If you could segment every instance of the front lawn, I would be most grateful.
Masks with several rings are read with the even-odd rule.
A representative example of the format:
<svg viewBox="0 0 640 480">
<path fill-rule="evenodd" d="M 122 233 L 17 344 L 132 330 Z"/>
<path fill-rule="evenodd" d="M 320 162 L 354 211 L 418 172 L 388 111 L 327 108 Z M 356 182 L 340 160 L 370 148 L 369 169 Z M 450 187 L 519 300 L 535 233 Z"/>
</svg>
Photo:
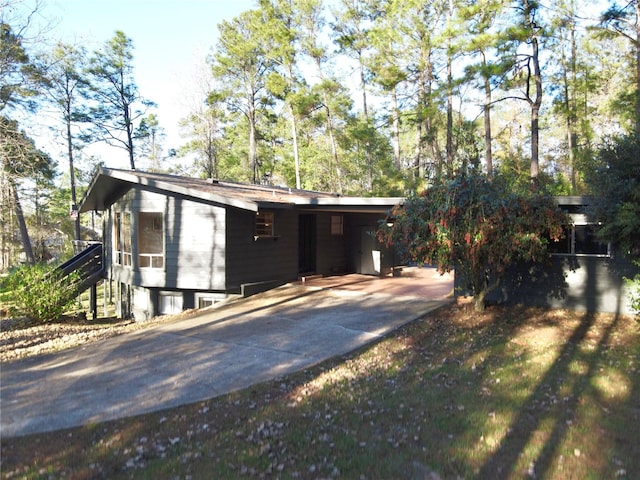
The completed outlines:
<svg viewBox="0 0 640 480">
<path fill-rule="evenodd" d="M 152 414 L 52 433 L 2 440 L 2 478 L 205 478 L 428 478 L 542 478 L 565 479 L 640 478 L 640 327 L 634 318 L 526 308 L 491 307 L 481 315 L 467 307 L 452 305 L 441 309 L 397 331 L 373 345 L 299 373 L 212 400 Z"/>
</svg>

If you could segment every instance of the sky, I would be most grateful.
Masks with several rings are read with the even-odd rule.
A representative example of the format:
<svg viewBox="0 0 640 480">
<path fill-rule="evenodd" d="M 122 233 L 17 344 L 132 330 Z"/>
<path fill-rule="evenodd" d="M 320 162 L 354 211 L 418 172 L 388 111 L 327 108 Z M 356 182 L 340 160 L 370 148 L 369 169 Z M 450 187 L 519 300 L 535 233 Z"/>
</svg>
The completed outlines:
<svg viewBox="0 0 640 480">
<path fill-rule="evenodd" d="M 256 7 L 256 0 L 44 0 L 43 16 L 51 23 L 52 29 L 48 36 L 70 43 L 81 42 L 91 52 L 113 37 L 116 30 L 122 30 L 133 43 L 134 65 L 134 76 L 140 95 L 158 105 L 156 113 L 167 137 L 164 143 L 165 149 L 178 148 L 183 141 L 179 138 L 178 121 L 188 114 L 185 90 L 193 80 L 194 72 L 216 43 L 218 34 L 217 25 L 224 20 L 230 20 L 244 11 Z M 117 161 L 103 157 L 109 167 L 127 168 L 126 153 L 112 152 L 122 158 Z"/>
</svg>

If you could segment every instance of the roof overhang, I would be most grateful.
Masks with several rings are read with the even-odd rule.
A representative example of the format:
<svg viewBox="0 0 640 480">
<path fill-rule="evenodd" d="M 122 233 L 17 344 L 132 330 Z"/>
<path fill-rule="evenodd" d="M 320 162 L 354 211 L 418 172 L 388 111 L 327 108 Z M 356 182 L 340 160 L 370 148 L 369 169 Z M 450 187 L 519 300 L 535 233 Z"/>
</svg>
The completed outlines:
<svg viewBox="0 0 640 480">
<path fill-rule="evenodd" d="M 306 210 L 333 212 L 376 213 L 385 213 L 395 206 L 404 203 L 405 198 L 399 197 L 336 197 L 330 198 L 304 199 L 296 206 Z"/>
<path fill-rule="evenodd" d="M 259 209 L 293 209 L 342 213 L 354 212 L 367 213 L 384 213 L 396 205 L 401 204 L 405 199 L 398 197 L 345 197 L 326 193 L 251 185 L 237 184 L 142 172 L 104 168 L 100 168 L 92 180 L 86 193 L 79 205 L 79 212 L 104 211 L 132 188 L 136 188 L 165 195 L 173 196 L 209 204 L 235 208 L 255 212 Z"/>
<path fill-rule="evenodd" d="M 145 190 L 158 193 L 184 197 L 193 200 L 233 207 L 251 211 L 257 211 L 259 205 L 255 202 L 219 195 L 214 192 L 192 189 L 167 181 L 147 178 L 133 171 L 115 170 L 101 167 L 96 174 L 79 206 L 79 212 L 85 212 L 95 210 L 100 211 L 105 210 L 130 189 L 136 186 Z"/>
</svg>

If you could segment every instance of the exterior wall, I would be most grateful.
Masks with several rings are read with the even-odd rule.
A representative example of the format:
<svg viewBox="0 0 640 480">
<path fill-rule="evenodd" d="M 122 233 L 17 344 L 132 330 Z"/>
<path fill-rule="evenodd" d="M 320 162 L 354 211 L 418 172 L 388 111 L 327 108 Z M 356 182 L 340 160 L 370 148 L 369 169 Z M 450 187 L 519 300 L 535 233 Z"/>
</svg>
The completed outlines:
<svg viewBox="0 0 640 480">
<path fill-rule="evenodd" d="M 107 211 L 105 222 L 104 247 L 109 278 L 119 283 L 136 287 L 124 295 L 118 295 L 120 316 L 133 315 L 136 319 L 152 317 L 160 313 L 169 300 L 160 298 L 162 291 L 190 290 L 179 303 L 186 309 L 194 306 L 194 291 L 225 291 L 226 212 L 224 208 L 140 190 L 132 189 L 123 196 Z M 164 256 L 164 268 L 139 268 L 137 258 L 138 212 L 163 212 Z M 114 265 L 114 244 L 113 221 L 116 212 L 131 212 L 132 252 L 133 266 Z M 132 301 L 130 306 L 124 305 L 128 301 Z"/>
<path fill-rule="evenodd" d="M 279 282 L 284 283 L 297 279 L 298 261 L 298 211 L 291 209 L 274 209 L 274 237 L 254 238 L 256 213 L 232 208 L 227 208 L 226 265 L 226 284 L 229 291 L 239 293 L 243 284 L 263 282 Z"/>
<path fill-rule="evenodd" d="M 131 190 L 110 208 L 110 252 L 113 257 L 113 218 L 116 211 L 131 211 L 131 227 L 133 238 L 137 237 L 138 221 L 137 212 L 163 212 L 164 248 L 164 268 L 138 268 L 137 263 L 137 241 L 132 242 L 133 267 L 129 267 L 113 265 L 114 278 L 125 283 L 139 286 L 165 288 L 183 288 L 207 290 L 224 290 L 225 210 L 222 208 L 139 190 Z"/>
<path fill-rule="evenodd" d="M 554 308 L 564 308 L 581 311 L 619 313 L 631 315 L 630 292 L 622 277 L 632 278 L 636 270 L 631 263 L 623 259 L 582 256 L 554 256 L 550 265 L 521 266 L 513 269 L 501 288 L 491 293 L 487 299 L 488 303 L 533 305 Z M 465 293 L 461 287 L 463 280 L 456 276 L 456 293 Z"/>
<path fill-rule="evenodd" d="M 167 197 L 166 202 L 166 270 L 167 274 L 166 281 L 162 286 L 166 288 L 209 290 L 225 290 L 227 286 L 225 282 L 226 212 L 224 208 L 194 202 L 173 197 Z"/>
<path fill-rule="evenodd" d="M 564 308 L 583 311 L 633 314 L 630 303 L 630 290 L 623 278 L 632 278 L 638 270 L 631 262 L 622 257 L 618 257 L 612 245 L 601 244 L 593 234 L 586 233 L 589 226 L 598 224 L 588 213 L 589 197 L 571 196 L 555 197 L 559 207 L 570 215 L 573 225 L 565 240 L 556 246 L 550 264 L 521 265 L 511 268 L 500 289 L 491 293 L 486 300 L 490 303 L 533 305 L 554 308 Z M 465 287 L 464 279 L 456 274 L 455 281 L 455 295 L 470 293 Z M 581 234 L 576 233 L 582 227 Z"/>
</svg>

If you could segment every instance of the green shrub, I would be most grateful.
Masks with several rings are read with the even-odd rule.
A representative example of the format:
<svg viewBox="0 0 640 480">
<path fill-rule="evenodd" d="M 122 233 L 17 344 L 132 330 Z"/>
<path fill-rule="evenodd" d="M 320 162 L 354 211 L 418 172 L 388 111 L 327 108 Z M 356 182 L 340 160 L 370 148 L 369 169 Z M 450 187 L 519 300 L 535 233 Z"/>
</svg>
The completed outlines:
<svg viewBox="0 0 640 480">
<path fill-rule="evenodd" d="M 640 321 L 640 273 L 638 273 L 632 278 L 625 278 L 625 280 L 630 287 L 631 291 L 631 308 L 635 311 L 637 319 Z M 636 266 L 640 267 L 640 259 L 633 262 Z"/>
<path fill-rule="evenodd" d="M 36 321 L 44 323 L 56 321 L 66 311 L 68 306 L 73 302 L 77 294 L 76 285 L 79 277 L 76 272 L 64 277 L 55 268 L 45 265 L 40 264 L 23 266 L 11 272 L 2 282 L 1 289 L 9 300 L 12 313 L 24 315 Z"/>
</svg>

